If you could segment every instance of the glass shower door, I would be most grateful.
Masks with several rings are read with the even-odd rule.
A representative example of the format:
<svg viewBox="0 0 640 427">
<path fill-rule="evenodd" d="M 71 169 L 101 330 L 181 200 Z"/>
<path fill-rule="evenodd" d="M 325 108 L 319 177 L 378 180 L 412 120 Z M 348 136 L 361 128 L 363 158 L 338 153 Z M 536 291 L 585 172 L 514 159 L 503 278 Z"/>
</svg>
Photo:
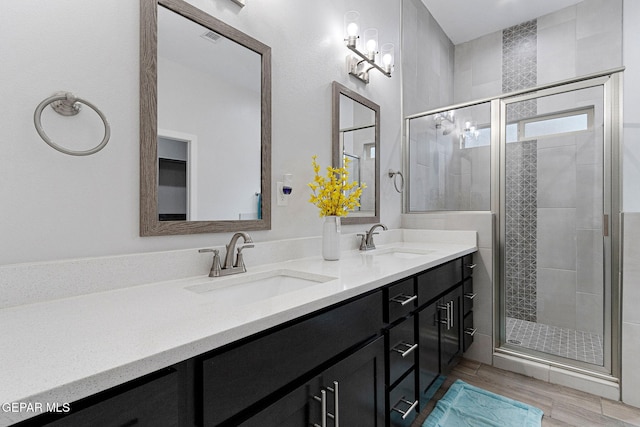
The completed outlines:
<svg viewBox="0 0 640 427">
<path fill-rule="evenodd" d="M 584 83 L 578 90 L 558 89 L 540 94 L 530 94 L 502 100 L 500 117 L 503 128 L 501 134 L 501 235 L 502 317 L 501 334 L 503 347 L 569 365 L 610 372 L 610 319 L 610 282 L 606 273 L 609 218 L 606 214 L 609 196 L 605 190 L 608 173 L 605 134 L 605 89 L 602 84 L 590 87 Z"/>
</svg>

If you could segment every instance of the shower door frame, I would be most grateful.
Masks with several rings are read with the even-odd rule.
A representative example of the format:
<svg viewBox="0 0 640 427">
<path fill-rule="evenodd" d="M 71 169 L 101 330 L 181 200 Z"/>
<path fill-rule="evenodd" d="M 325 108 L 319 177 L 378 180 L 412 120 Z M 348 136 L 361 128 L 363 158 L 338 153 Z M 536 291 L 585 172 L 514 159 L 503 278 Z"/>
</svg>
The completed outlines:
<svg viewBox="0 0 640 427">
<path fill-rule="evenodd" d="M 622 121 L 622 68 L 504 95 L 491 101 L 491 157 L 492 161 L 491 174 L 492 211 L 496 220 L 494 231 L 494 321 L 494 351 L 569 370 L 611 381 L 619 381 L 620 375 L 621 333 L 620 250 L 620 210 L 621 205 L 620 170 L 621 166 L 620 151 L 620 141 Z M 506 269 L 505 254 L 506 230 L 505 223 L 506 201 L 505 189 L 506 175 L 506 113 L 507 105 L 518 102 L 593 87 L 603 87 L 603 123 L 604 150 L 603 163 L 603 214 L 603 230 L 608 230 L 603 239 L 604 249 L 603 263 L 604 269 L 604 323 L 603 344 L 604 366 L 598 366 L 517 346 L 506 342 L 505 273 Z"/>
</svg>

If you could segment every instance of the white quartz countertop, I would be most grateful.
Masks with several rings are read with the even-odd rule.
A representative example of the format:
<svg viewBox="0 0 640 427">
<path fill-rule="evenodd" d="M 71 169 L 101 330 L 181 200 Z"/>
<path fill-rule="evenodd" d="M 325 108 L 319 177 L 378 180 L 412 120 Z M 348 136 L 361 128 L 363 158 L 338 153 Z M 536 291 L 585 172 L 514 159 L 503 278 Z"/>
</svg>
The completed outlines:
<svg viewBox="0 0 640 427">
<path fill-rule="evenodd" d="M 413 248 L 431 252 L 413 257 L 378 257 L 357 251 L 343 251 L 340 261 L 325 261 L 319 256 L 247 268 L 247 275 L 282 269 L 331 277 L 335 279 L 257 302 L 236 298 L 232 301 L 218 298 L 215 292 L 196 293 L 186 288 L 205 283 L 228 280 L 242 275 L 214 278 L 203 276 L 154 283 L 7 308 L 0 310 L 0 404 L 5 404 L 4 410 L 0 410 L 0 425 L 6 425 L 37 414 L 26 410 L 18 413 L 6 410 L 6 403 L 20 402 L 45 403 L 68 403 L 190 358 L 282 323 L 350 298 L 475 251 L 477 247 L 472 243 L 412 243 L 404 242 L 378 246 L 379 251 L 393 247 Z"/>
</svg>

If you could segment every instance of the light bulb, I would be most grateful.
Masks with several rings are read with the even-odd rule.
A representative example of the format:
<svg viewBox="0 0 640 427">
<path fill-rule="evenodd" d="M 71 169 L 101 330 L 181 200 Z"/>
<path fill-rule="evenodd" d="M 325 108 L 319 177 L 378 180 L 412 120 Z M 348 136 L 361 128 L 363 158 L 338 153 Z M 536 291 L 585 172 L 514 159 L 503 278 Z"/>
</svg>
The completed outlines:
<svg viewBox="0 0 640 427">
<path fill-rule="evenodd" d="M 371 60 L 375 60 L 376 52 L 377 54 L 378 40 L 378 33 L 377 29 L 373 28 L 369 28 L 364 30 L 364 35 L 365 45 L 364 45 L 367 57 Z"/>
<path fill-rule="evenodd" d="M 374 39 L 369 39 L 366 44 L 367 50 L 369 53 L 372 53 L 376 51 L 377 43 Z"/>
<path fill-rule="evenodd" d="M 358 38 L 359 24 L 359 13 L 356 11 L 350 11 L 344 14 L 344 29 L 346 36 L 345 41 L 347 42 L 347 46 L 353 48 L 356 46 L 356 42 Z"/>
<path fill-rule="evenodd" d="M 356 23 L 352 22 L 353 23 L 349 23 L 347 27 L 347 35 L 350 37 L 354 37 L 358 35 L 358 26 Z"/>
<path fill-rule="evenodd" d="M 393 56 L 392 55 L 387 53 L 383 57 L 383 63 L 386 67 L 387 66 L 391 65 L 393 58 Z"/>
</svg>

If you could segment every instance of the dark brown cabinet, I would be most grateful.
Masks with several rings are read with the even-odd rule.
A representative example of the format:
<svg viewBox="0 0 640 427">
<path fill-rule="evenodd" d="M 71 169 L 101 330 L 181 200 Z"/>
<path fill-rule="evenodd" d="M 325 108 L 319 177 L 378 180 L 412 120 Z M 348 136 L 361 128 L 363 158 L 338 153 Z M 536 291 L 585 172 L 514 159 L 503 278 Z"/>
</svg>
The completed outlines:
<svg viewBox="0 0 640 427">
<path fill-rule="evenodd" d="M 18 424 L 22 426 L 179 426 L 298 427 L 302 426 L 409 427 L 429 397 L 425 392 L 441 375 L 445 375 L 473 341 L 473 304 L 474 300 L 472 255 L 467 255 L 373 291 L 323 309 L 193 358 L 174 366 L 72 404 L 70 415 L 46 414 Z"/>
</svg>

